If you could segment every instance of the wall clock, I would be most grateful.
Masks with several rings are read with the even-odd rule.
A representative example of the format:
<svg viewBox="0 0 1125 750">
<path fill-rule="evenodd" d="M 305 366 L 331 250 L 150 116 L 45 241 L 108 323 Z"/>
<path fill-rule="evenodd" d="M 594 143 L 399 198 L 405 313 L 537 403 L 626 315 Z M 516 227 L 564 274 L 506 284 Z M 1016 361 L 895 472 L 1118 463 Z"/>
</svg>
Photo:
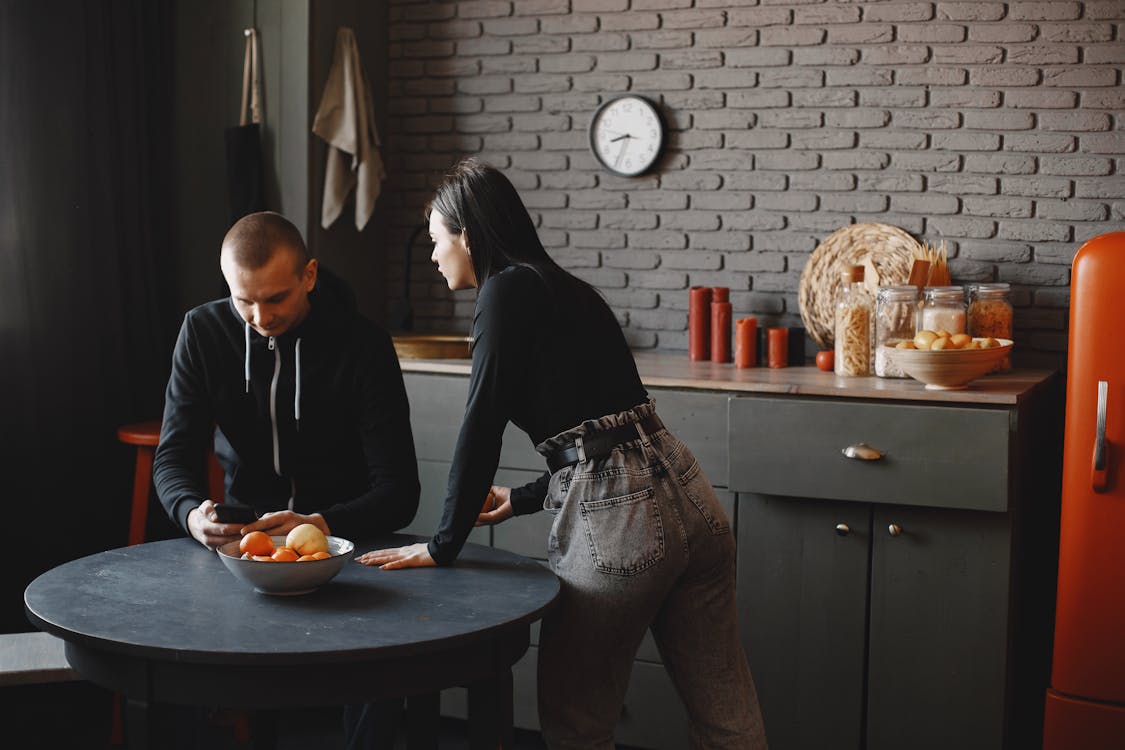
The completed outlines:
<svg viewBox="0 0 1125 750">
<path fill-rule="evenodd" d="M 665 141 L 665 126 L 654 104 L 644 97 L 632 94 L 626 94 L 609 99 L 598 108 L 591 119 L 589 129 L 590 146 L 597 160 L 608 170 L 621 176 L 634 176 L 642 174 L 653 165 L 660 155 Z"/>
</svg>

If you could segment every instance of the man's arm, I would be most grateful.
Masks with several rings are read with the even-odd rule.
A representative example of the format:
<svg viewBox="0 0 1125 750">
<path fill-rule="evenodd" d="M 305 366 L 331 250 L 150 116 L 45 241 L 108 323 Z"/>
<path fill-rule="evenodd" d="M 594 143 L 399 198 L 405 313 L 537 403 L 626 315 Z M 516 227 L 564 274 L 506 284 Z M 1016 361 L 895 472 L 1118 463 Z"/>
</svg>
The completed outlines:
<svg viewBox="0 0 1125 750">
<path fill-rule="evenodd" d="M 203 470 L 208 448 L 212 440 L 213 412 L 202 378 L 198 349 L 189 315 L 185 318 L 174 349 L 171 372 L 166 393 L 160 440 L 155 452 L 153 468 L 153 478 L 158 497 L 171 519 L 187 532 L 192 533 L 188 523 L 188 515 L 208 498 Z"/>
<path fill-rule="evenodd" d="M 399 530 L 411 522 L 417 510 L 420 492 L 417 462 L 409 416 L 409 405 L 400 367 L 390 336 L 380 329 L 375 329 L 364 357 L 359 391 L 360 437 L 368 475 L 368 490 L 355 498 L 333 506 L 321 512 L 333 534 L 355 539 L 366 538 Z"/>
</svg>

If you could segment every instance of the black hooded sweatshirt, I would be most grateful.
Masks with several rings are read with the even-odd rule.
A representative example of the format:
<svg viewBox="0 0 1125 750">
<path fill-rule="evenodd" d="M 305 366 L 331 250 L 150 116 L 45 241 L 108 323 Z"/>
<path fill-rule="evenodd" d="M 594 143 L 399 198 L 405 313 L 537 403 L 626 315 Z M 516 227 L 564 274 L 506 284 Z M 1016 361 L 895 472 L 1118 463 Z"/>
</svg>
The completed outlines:
<svg viewBox="0 0 1125 750">
<path fill-rule="evenodd" d="M 332 534 L 356 540 L 398 530 L 411 522 L 417 509 L 420 489 L 406 393 L 399 364 L 389 335 L 356 312 L 354 298 L 345 283 L 322 267 L 310 297 L 310 312 L 300 324 L 277 337 L 265 337 L 248 327 L 228 297 L 202 305 L 186 314 L 174 351 L 159 445 L 155 453 L 153 475 L 159 499 L 173 520 L 187 531 L 187 514 L 208 497 L 203 466 L 213 436 L 216 455 L 225 472 L 225 501 L 250 505 L 259 513 L 290 508 L 298 513 L 322 513 Z"/>
</svg>

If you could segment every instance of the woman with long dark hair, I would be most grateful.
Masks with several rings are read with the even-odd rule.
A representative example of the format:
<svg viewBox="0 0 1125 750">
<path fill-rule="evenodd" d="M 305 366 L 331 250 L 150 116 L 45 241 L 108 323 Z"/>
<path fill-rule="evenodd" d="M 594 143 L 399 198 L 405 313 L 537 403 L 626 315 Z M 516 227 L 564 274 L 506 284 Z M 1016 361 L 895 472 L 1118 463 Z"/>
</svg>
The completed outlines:
<svg viewBox="0 0 1125 750">
<path fill-rule="evenodd" d="M 469 397 L 453 460 L 443 518 L 429 543 L 371 552 L 356 559 L 385 569 L 452 564 L 475 524 L 497 524 L 512 516 L 544 509 L 555 516 L 548 541 L 548 559 L 563 585 L 560 601 L 543 620 L 539 644 L 538 693 L 542 733 L 550 748 L 611 748 L 636 649 L 649 628 L 689 713 L 693 748 L 758 749 L 766 746 L 756 694 L 738 634 L 735 603 L 735 550 L 728 519 L 692 453 L 664 427 L 643 385 L 616 317 L 595 289 L 558 266 L 546 253 L 517 191 L 498 169 L 467 159 L 446 175 L 428 208 L 434 262 L 452 290 L 478 287 Z M 550 468 L 539 480 L 521 488 L 492 487 L 505 427 L 509 420 L 528 433 Z"/>
</svg>

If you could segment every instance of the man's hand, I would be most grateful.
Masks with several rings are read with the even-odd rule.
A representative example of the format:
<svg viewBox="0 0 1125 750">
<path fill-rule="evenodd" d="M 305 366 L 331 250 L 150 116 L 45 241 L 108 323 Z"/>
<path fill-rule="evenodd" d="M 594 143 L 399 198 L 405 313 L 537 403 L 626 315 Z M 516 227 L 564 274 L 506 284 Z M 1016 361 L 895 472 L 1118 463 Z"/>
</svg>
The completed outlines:
<svg viewBox="0 0 1125 750">
<path fill-rule="evenodd" d="M 239 524 L 223 524 L 218 522 L 214 510 L 214 503 L 208 498 L 199 506 L 191 511 L 187 518 L 188 530 L 191 536 L 203 545 L 213 550 L 231 541 L 238 541 L 241 537 L 240 533 L 243 527 Z"/>
<path fill-rule="evenodd" d="M 494 525 L 502 522 L 515 515 L 512 507 L 510 498 L 511 488 L 500 486 L 493 486 L 474 526 Z"/>
<path fill-rule="evenodd" d="M 371 551 L 355 558 L 357 562 L 370 566 L 377 565 L 384 570 L 417 567 L 435 567 L 436 563 L 430 555 L 427 544 L 419 543 L 402 547 Z"/>
<path fill-rule="evenodd" d="M 231 541 L 239 541 L 241 537 L 253 531 L 262 531 L 273 536 L 284 536 L 293 528 L 303 523 L 310 523 L 318 527 L 326 535 L 330 534 L 330 530 L 322 515 L 318 513 L 306 515 L 287 510 L 266 513 L 257 520 L 247 525 L 219 523 L 214 512 L 214 503 L 208 499 L 190 512 L 187 520 L 189 534 L 203 545 L 213 550 Z"/>
<path fill-rule="evenodd" d="M 265 513 L 256 521 L 241 527 L 241 534 L 245 535 L 253 531 L 262 531 L 270 535 L 283 536 L 300 524 L 309 523 L 318 527 L 326 536 L 332 533 L 320 512 L 308 515 L 286 510 Z"/>
</svg>

